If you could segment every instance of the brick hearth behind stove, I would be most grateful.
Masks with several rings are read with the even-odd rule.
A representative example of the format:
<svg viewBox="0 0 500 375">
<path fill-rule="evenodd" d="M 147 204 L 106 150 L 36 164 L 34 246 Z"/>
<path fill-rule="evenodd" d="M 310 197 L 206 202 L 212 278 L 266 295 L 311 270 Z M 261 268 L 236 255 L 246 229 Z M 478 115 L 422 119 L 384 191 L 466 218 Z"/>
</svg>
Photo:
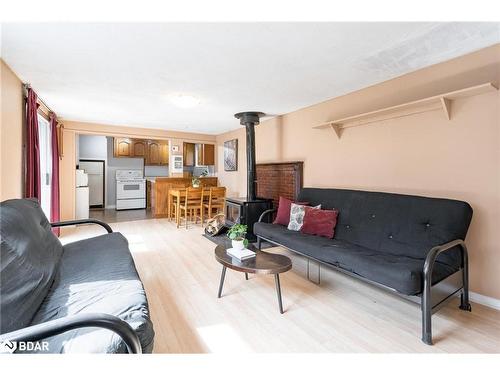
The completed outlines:
<svg viewBox="0 0 500 375">
<path fill-rule="evenodd" d="M 283 163 L 269 163 L 257 164 L 256 168 L 257 186 L 257 196 L 260 198 L 272 199 L 275 207 L 277 206 L 280 196 L 295 200 L 303 186 L 303 162 L 287 162 Z"/>
</svg>

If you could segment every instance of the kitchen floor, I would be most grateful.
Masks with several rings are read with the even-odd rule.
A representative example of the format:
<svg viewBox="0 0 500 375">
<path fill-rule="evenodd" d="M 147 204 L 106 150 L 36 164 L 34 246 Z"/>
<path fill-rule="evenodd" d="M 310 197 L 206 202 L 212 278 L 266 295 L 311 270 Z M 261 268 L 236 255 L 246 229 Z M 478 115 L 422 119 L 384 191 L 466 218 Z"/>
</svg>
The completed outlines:
<svg viewBox="0 0 500 375">
<path fill-rule="evenodd" d="M 153 218 L 152 210 L 148 209 L 118 210 L 112 209 L 90 209 L 89 214 L 89 218 L 97 219 L 109 223 L 126 222 L 131 221 L 144 220 Z"/>
</svg>

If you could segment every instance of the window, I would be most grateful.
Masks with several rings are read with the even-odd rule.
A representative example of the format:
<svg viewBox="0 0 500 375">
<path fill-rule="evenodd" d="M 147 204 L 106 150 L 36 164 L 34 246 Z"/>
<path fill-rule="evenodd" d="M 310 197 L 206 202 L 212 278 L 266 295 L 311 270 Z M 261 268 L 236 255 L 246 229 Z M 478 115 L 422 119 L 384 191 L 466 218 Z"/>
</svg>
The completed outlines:
<svg viewBox="0 0 500 375">
<path fill-rule="evenodd" d="M 51 214 L 51 193 L 52 171 L 52 159 L 51 136 L 51 127 L 49 121 L 39 113 L 38 118 L 39 148 L 40 146 L 40 169 L 41 191 L 41 206 L 45 214 L 50 222 Z"/>
</svg>

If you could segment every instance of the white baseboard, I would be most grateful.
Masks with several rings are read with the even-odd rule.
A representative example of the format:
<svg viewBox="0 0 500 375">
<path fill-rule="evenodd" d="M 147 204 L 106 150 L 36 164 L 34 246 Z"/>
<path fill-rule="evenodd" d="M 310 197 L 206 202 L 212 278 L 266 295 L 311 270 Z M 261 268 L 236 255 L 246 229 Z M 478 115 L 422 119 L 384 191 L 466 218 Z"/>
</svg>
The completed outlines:
<svg viewBox="0 0 500 375">
<path fill-rule="evenodd" d="M 472 292 L 469 292 L 469 297 L 470 301 L 487 306 L 494 309 L 500 310 L 500 299 L 497 299 Z"/>
<path fill-rule="evenodd" d="M 104 208 L 109 209 L 115 209 L 116 207 L 116 205 L 108 205 Z"/>
</svg>

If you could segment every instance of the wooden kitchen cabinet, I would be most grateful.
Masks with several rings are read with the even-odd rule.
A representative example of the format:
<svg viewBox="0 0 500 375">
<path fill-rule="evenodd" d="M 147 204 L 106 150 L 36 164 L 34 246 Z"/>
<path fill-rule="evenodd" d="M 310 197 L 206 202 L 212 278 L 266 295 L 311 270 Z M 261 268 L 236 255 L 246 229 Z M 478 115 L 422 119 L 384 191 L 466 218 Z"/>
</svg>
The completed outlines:
<svg viewBox="0 0 500 375">
<path fill-rule="evenodd" d="M 168 141 L 162 140 L 135 139 L 119 137 L 114 137 L 114 157 L 130 157 L 143 158 L 145 161 L 144 165 L 150 165 L 163 166 L 169 164 L 169 145 Z"/>
<path fill-rule="evenodd" d="M 159 141 L 151 140 L 148 143 L 147 156 L 145 161 L 145 165 L 159 165 L 160 163 L 160 148 Z"/>
<path fill-rule="evenodd" d="M 215 165 L 215 145 L 211 144 L 202 144 L 202 161 L 201 165 L 209 166 L 214 165 Z"/>
<path fill-rule="evenodd" d="M 132 140 L 129 138 L 114 138 L 114 156 L 117 157 L 131 157 L 132 155 Z"/>
<path fill-rule="evenodd" d="M 145 165 L 158 165 L 160 166 L 169 164 L 169 146 L 168 141 L 149 140 L 147 146 L 147 152 L 146 156 Z"/>
<path fill-rule="evenodd" d="M 211 144 L 196 144 L 196 159 L 197 163 L 196 164 L 200 166 L 204 166 L 215 165 L 215 145 Z"/>
<path fill-rule="evenodd" d="M 146 157 L 147 153 L 147 141 L 142 139 L 133 139 L 132 142 L 132 152 L 130 156 L 137 157 Z"/>
<path fill-rule="evenodd" d="M 195 166 L 195 144 L 193 143 L 184 142 L 183 145 L 183 152 L 184 166 Z"/>
<path fill-rule="evenodd" d="M 160 141 L 160 165 L 169 165 L 169 142 L 167 141 Z"/>
</svg>

